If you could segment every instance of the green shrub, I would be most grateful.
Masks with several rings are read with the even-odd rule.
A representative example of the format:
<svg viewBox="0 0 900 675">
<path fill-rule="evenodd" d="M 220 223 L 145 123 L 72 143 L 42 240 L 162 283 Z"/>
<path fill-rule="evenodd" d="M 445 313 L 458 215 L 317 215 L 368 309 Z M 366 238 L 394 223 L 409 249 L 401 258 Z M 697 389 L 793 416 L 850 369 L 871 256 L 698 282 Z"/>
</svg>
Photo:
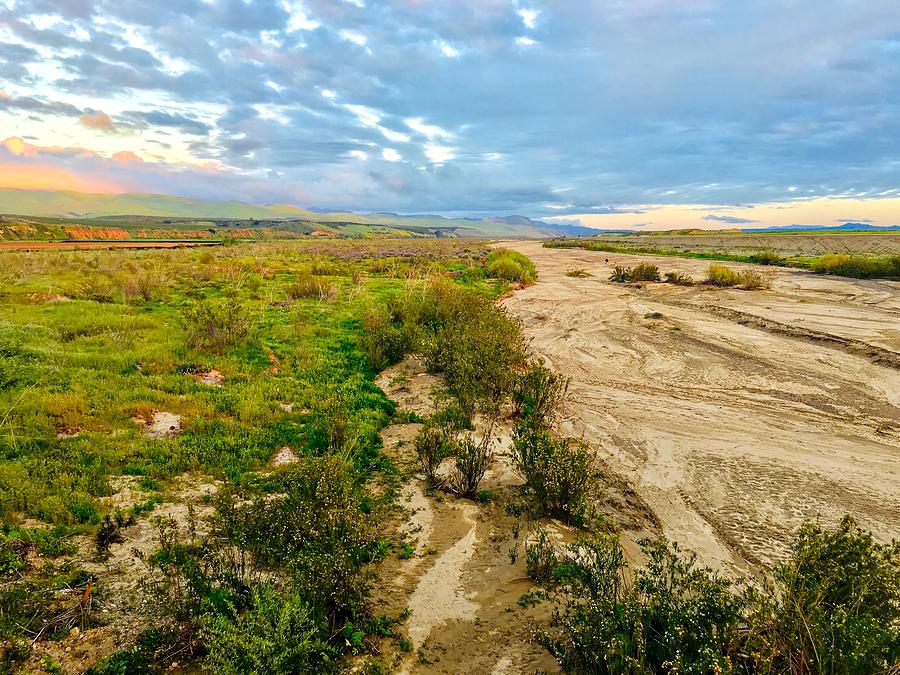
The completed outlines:
<svg viewBox="0 0 900 675">
<path fill-rule="evenodd" d="M 536 532 L 533 540 L 525 542 L 526 570 L 528 575 L 535 583 L 546 585 L 554 580 L 554 575 L 560 563 L 560 559 L 555 547 L 546 530 L 542 528 Z"/>
<path fill-rule="evenodd" d="M 450 486 L 452 491 L 459 496 L 476 499 L 479 491 L 479 485 L 491 463 L 493 459 L 493 454 L 490 435 L 486 435 L 479 443 L 467 436 L 457 443 L 454 470 L 450 477 Z"/>
<path fill-rule="evenodd" d="M 392 322 L 390 314 L 385 310 L 380 308 L 368 311 L 363 318 L 363 331 L 360 339 L 362 349 L 371 368 L 377 372 L 389 366 L 402 360 L 413 347 L 413 342 L 409 333 L 402 325 L 398 325 Z"/>
<path fill-rule="evenodd" d="M 513 430 L 512 461 L 517 472 L 524 478 L 529 489 L 535 498 L 541 514 L 560 518 L 570 522 L 583 523 L 587 511 L 589 499 L 596 489 L 598 477 L 592 467 L 594 454 L 586 443 L 572 438 L 554 438 L 546 429 L 526 424 L 518 423 Z"/>
<path fill-rule="evenodd" d="M 193 349 L 220 353 L 227 348 L 239 345 L 249 336 L 251 324 L 248 314 L 239 301 L 235 298 L 221 303 L 214 303 L 210 301 L 202 301 L 195 304 L 186 311 L 184 315 L 187 331 L 187 344 Z"/>
<path fill-rule="evenodd" d="M 616 535 L 606 535 L 579 542 L 570 546 L 558 570 L 560 606 L 552 621 L 553 632 L 548 635 L 547 644 L 566 672 L 611 674 L 690 673 L 695 675 L 734 672 L 738 663 L 734 657 L 742 618 L 743 599 L 732 593 L 730 583 L 708 568 L 698 567 L 693 558 L 662 542 L 648 542 L 643 545 L 648 564 L 634 573 L 632 580 L 626 579 L 624 555 Z"/>
<path fill-rule="evenodd" d="M 526 417 L 532 425 L 541 426 L 547 426 L 553 423 L 560 408 L 567 398 L 570 381 L 567 377 L 551 371 L 541 364 L 536 362 L 530 364 L 524 373 L 518 376 L 512 395 L 515 417 Z"/>
<path fill-rule="evenodd" d="M 501 248 L 493 250 L 488 256 L 487 263 L 487 272 L 489 276 L 506 281 L 529 285 L 534 283 L 536 278 L 536 268 L 533 262 L 526 256 L 516 251 Z"/>
<path fill-rule="evenodd" d="M 609 281 L 620 283 L 624 283 L 630 281 L 631 277 L 631 269 L 623 266 L 615 266 L 609 277 Z"/>
<path fill-rule="evenodd" d="M 724 287 L 736 286 L 740 282 L 740 277 L 738 273 L 726 266 L 714 263 L 709 265 L 707 272 L 707 283 L 715 286 Z"/>
<path fill-rule="evenodd" d="M 432 487 L 441 487 L 442 481 L 436 472 L 445 458 L 454 454 L 456 447 L 456 441 L 447 434 L 445 430 L 432 426 L 425 426 L 415 438 L 414 443 L 416 453 L 427 483 Z"/>
<path fill-rule="evenodd" d="M 900 663 L 900 541 L 886 545 L 875 542 L 870 534 L 861 530 L 851 518 L 845 517 L 834 531 L 826 530 L 815 524 L 805 524 L 794 543 L 790 560 L 774 569 L 774 586 L 765 594 L 757 595 L 758 606 L 751 619 L 752 630 L 748 650 L 757 660 L 757 671 L 765 673 L 844 673 L 850 675 L 893 672 Z"/>
<path fill-rule="evenodd" d="M 748 261 L 754 263 L 764 265 L 774 265 L 779 266 L 787 264 L 787 259 L 774 250 L 764 250 L 749 256 Z"/>
<path fill-rule="evenodd" d="M 241 612 L 233 611 L 229 614 L 208 614 L 201 620 L 201 635 L 205 640 L 208 654 L 206 663 L 214 672 L 226 675 L 243 675 L 247 673 L 268 674 L 325 672 L 333 670 L 335 650 L 329 643 L 327 626 L 320 625 L 313 610 L 297 592 L 283 595 L 268 583 L 253 587 L 249 607 Z"/>
<path fill-rule="evenodd" d="M 660 274 L 657 266 L 647 263 L 642 263 L 631 269 L 630 280 L 633 281 L 660 281 Z"/>
<path fill-rule="evenodd" d="M 852 254 L 825 254 L 811 261 L 809 268 L 816 272 L 858 278 L 900 277 L 900 255 L 888 256 L 880 256 Z"/>
</svg>

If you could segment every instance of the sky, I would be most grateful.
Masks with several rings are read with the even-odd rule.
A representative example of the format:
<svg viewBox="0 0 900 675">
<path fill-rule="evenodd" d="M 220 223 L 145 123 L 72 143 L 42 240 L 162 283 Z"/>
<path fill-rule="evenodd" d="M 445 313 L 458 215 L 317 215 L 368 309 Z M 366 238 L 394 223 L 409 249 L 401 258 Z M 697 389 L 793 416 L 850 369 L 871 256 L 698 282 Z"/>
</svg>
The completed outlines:
<svg viewBox="0 0 900 675">
<path fill-rule="evenodd" d="M 750 227 L 774 224 L 834 224 L 848 220 L 900 225 L 900 1 L 888 0 L 74 0 L 0 0 L 0 187 L 108 192 L 147 192 L 344 210 L 483 215 L 521 214 L 600 227 Z"/>
</svg>

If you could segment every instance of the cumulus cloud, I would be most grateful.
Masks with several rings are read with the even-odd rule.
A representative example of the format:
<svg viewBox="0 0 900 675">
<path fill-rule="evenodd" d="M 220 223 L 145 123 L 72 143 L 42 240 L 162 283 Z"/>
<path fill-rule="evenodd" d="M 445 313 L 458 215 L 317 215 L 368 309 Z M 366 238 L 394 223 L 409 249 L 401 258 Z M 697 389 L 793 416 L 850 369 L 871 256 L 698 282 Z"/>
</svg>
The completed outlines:
<svg viewBox="0 0 900 675">
<path fill-rule="evenodd" d="M 542 3 L 525 0 L 462 0 L 446 3 L 257 0 L 251 13 L 242 0 L 184 2 L 180 0 L 20 0 L 0 6 L 0 128 L 23 141 L 2 146 L 6 157 L 47 162 L 106 181 L 118 171 L 128 188 L 255 201 L 287 201 L 301 196 L 315 206 L 467 213 L 598 214 L 623 204 L 735 204 L 842 195 L 893 196 L 900 185 L 897 140 L 900 136 L 900 100 L 883 92 L 895 91 L 900 77 L 895 25 L 900 25 L 900 5 L 892 0 L 823 0 L 816 4 L 762 0 L 734 12 L 717 0 Z M 123 144 L 143 162 L 111 160 Z M 217 180 L 195 168 L 210 162 Z M 730 224 L 721 213 L 709 226 Z"/>
<path fill-rule="evenodd" d="M 725 223 L 730 224 L 748 224 L 760 222 L 759 221 L 751 219 L 733 216 L 709 214 L 703 217 L 703 220 L 708 221 Z"/>
</svg>

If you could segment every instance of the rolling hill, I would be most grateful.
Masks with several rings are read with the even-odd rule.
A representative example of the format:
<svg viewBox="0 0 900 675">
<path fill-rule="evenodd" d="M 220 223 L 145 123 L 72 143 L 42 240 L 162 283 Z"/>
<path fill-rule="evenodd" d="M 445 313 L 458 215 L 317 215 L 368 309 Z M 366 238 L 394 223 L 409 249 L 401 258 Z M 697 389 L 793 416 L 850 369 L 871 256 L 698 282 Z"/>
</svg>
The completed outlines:
<svg viewBox="0 0 900 675">
<path fill-rule="evenodd" d="M 368 233 L 389 234 L 393 231 L 429 236 L 486 237 L 495 238 L 542 238 L 558 236 L 582 236 L 593 234 L 594 230 L 580 226 L 551 224 L 521 216 L 478 219 L 453 219 L 435 215 L 361 214 L 349 212 L 325 212 L 300 208 L 289 204 L 256 205 L 237 201 L 205 201 L 167 195 L 135 193 L 117 194 L 93 194 L 63 191 L 39 191 L 15 189 L 0 189 L 0 214 L 25 217 L 78 220 L 89 226 L 94 221 L 117 219 L 125 223 L 125 217 L 189 219 L 199 221 L 248 221 L 245 226 L 254 227 L 253 221 L 266 221 L 266 227 L 294 231 L 309 229 L 297 226 L 307 222 L 312 229 L 319 225 L 338 234 L 363 235 Z"/>
</svg>

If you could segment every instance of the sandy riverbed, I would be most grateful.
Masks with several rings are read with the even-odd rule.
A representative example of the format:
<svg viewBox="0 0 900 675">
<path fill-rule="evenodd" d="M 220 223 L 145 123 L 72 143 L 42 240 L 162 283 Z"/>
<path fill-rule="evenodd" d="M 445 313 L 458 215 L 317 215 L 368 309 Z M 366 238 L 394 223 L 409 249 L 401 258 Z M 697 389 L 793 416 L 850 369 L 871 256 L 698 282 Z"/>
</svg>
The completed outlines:
<svg viewBox="0 0 900 675">
<path fill-rule="evenodd" d="M 800 271 L 760 268 L 775 275 L 771 290 L 750 291 L 655 284 L 627 286 L 606 281 L 612 266 L 651 262 L 664 271 L 680 271 L 703 279 L 707 261 L 544 248 L 537 241 L 504 244 L 529 255 L 538 266 L 539 283 L 510 296 L 503 304 L 523 321 L 533 351 L 572 379 L 569 431 L 591 441 L 608 464 L 629 478 L 660 519 L 667 536 L 697 551 L 705 562 L 726 569 L 746 569 L 784 557 L 790 538 L 806 518 L 832 523 L 848 512 L 883 540 L 900 535 L 900 283 L 823 277 Z M 591 277 L 570 278 L 566 271 L 583 268 Z"/>
</svg>

